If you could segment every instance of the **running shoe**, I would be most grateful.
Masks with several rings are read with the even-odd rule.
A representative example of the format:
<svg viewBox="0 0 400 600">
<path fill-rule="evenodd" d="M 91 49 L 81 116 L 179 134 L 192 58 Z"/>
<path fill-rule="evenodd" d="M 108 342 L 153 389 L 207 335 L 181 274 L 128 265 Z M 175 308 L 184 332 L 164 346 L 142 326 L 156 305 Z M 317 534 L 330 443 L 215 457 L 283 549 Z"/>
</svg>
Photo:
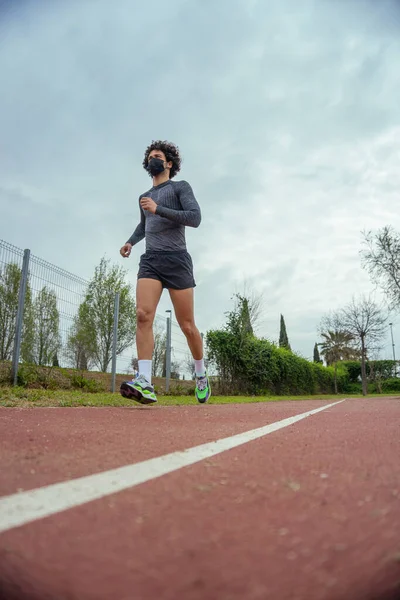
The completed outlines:
<svg viewBox="0 0 400 600">
<path fill-rule="evenodd" d="M 205 375 L 200 377 L 196 376 L 196 381 L 195 396 L 199 403 L 205 403 L 210 398 L 211 394 L 211 388 L 209 380 L 207 373 Z"/>
<path fill-rule="evenodd" d="M 146 378 L 146 377 L 140 374 L 137 378 L 131 381 L 124 382 L 121 384 L 120 391 L 121 395 L 129 399 L 133 399 L 142 404 L 153 404 L 157 402 L 157 399 L 155 393 L 154 388 Z"/>
</svg>

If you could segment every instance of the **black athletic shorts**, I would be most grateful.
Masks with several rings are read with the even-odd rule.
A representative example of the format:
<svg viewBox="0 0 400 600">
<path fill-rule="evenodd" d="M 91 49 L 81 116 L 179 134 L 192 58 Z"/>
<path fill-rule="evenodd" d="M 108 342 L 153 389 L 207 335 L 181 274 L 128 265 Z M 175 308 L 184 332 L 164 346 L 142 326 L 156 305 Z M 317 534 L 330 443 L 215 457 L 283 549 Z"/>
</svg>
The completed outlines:
<svg viewBox="0 0 400 600">
<path fill-rule="evenodd" d="M 155 279 L 162 283 L 163 288 L 181 290 L 196 287 L 193 272 L 193 265 L 191 257 L 187 251 L 182 251 L 149 251 L 142 255 L 140 259 L 138 275 L 138 279 L 144 278 Z"/>
</svg>

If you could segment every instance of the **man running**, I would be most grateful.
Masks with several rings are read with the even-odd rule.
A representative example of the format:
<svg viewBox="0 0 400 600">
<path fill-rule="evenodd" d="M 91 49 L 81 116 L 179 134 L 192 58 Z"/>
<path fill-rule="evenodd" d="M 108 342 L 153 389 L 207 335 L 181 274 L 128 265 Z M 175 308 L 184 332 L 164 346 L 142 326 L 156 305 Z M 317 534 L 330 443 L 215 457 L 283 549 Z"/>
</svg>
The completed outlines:
<svg viewBox="0 0 400 600">
<path fill-rule="evenodd" d="M 140 222 L 132 235 L 119 252 L 123 257 L 128 258 L 133 247 L 145 238 L 146 249 L 140 260 L 136 293 L 137 330 L 136 339 L 138 358 L 138 376 L 132 381 L 122 383 L 120 391 L 124 397 L 132 398 L 143 404 L 151 404 L 157 402 L 152 381 L 152 358 L 154 347 L 153 326 L 156 310 L 164 288 L 168 289 L 178 323 L 186 338 L 195 363 L 196 384 L 195 395 L 200 404 L 206 402 L 212 393 L 204 362 L 202 338 L 195 324 L 194 315 L 194 280 L 192 259 L 186 248 L 185 227 L 199 227 L 201 220 L 201 211 L 190 185 L 185 181 L 173 182 L 172 180 L 180 170 L 181 160 L 179 150 L 174 144 L 164 141 L 154 141 L 145 151 L 143 166 L 152 178 L 153 182 L 151 189 L 139 197 Z"/>
</svg>

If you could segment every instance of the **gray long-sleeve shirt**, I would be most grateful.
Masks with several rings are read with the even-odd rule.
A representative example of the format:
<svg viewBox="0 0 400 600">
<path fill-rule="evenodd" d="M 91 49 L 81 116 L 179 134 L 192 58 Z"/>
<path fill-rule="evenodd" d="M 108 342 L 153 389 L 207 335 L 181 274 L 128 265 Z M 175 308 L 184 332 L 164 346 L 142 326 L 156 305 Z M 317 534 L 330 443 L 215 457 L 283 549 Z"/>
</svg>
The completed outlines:
<svg viewBox="0 0 400 600">
<path fill-rule="evenodd" d="M 153 186 L 150 190 L 139 197 L 139 203 L 141 220 L 127 243 L 135 245 L 145 238 L 147 252 L 152 251 L 173 251 L 186 250 L 185 226 L 198 227 L 201 221 L 201 210 L 190 185 L 185 181 L 176 182 L 169 180 L 157 186 Z M 141 197 L 151 197 L 158 205 L 155 214 L 143 210 L 140 204 Z"/>
</svg>

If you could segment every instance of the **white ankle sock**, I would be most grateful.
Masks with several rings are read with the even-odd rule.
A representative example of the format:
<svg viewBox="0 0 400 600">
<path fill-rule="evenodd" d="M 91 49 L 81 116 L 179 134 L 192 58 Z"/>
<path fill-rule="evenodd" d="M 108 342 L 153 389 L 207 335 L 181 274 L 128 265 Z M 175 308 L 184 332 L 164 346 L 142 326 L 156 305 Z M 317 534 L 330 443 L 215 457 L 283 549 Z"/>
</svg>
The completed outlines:
<svg viewBox="0 0 400 600">
<path fill-rule="evenodd" d="M 152 360 L 138 360 L 138 369 L 139 375 L 143 375 L 151 384 L 152 374 Z"/>
<path fill-rule="evenodd" d="M 195 372 L 197 377 L 203 376 L 206 374 L 206 370 L 204 362 L 204 358 L 200 360 L 194 360 L 195 366 Z"/>
</svg>

